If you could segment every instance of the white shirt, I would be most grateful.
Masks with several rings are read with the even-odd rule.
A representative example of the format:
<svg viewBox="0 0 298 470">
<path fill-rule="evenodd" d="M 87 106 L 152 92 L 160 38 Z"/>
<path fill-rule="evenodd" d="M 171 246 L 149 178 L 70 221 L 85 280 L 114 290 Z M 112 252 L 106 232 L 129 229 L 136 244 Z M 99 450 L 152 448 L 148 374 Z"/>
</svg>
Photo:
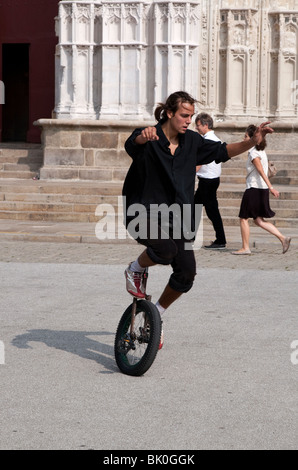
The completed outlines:
<svg viewBox="0 0 298 470">
<path fill-rule="evenodd" d="M 205 165 L 202 165 L 201 167 L 196 174 L 200 177 L 208 179 L 212 179 L 220 177 L 221 173 L 221 163 L 218 164 L 214 162 Z M 221 141 L 215 134 L 213 130 L 209 130 L 202 138 L 207 139 L 215 141 Z"/>
<path fill-rule="evenodd" d="M 264 189 L 268 189 L 268 187 L 261 176 L 253 163 L 253 161 L 256 157 L 260 158 L 263 169 L 266 175 L 268 174 L 268 159 L 265 150 L 257 150 L 254 146 L 248 153 L 248 157 L 246 165 L 247 170 L 246 187 L 247 189 L 252 188 Z"/>
</svg>

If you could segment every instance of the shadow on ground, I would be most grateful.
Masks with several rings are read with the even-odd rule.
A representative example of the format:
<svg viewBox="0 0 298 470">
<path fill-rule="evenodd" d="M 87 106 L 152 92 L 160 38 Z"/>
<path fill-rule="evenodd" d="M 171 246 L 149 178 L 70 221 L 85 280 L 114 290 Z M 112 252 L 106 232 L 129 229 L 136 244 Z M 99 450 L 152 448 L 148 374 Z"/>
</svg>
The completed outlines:
<svg viewBox="0 0 298 470">
<path fill-rule="evenodd" d="M 114 356 L 114 348 L 110 345 L 93 339 L 94 336 L 103 336 L 114 335 L 115 333 L 101 331 L 103 332 L 93 331 L 64 331 L 44 329 L 29 330 L 27 333 L 16 336 L 12 341 L 12 345 L 21 349 L 32 349 L 30 343 L 35 342 L 44 343 L 47 347 L 68 352 L 79 356 L 84 359 L 93 360 L 103 366 L 107 371 L 113 372 L 118 372 L 118 369 L 115 363 Z"/>
</svg>

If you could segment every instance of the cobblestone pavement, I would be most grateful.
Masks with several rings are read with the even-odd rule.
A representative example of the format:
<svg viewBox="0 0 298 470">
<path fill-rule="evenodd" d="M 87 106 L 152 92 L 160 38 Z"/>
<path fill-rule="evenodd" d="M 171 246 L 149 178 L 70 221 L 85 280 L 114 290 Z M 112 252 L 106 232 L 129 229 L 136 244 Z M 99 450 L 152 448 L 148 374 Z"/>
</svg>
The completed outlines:
<svg viewBox="0 0 298 470">
<path fill-rule="evenodd" d="M 53 263 L 87 264 L 110 265 L 125 264 L 134 259 L 140 254 L 143 248 L 138 244 L 133 242 L 117 244 L 118 243 L 96 243 L 55 243 L 20 241 L 12 241 L 0 240 L 0 262 Z M 283 255 L 281 252 L 281 245 L 273 240 L 272 244 L 268 243 L 252 248 L 252 255 L 246 256 L 235 256 L 230 253 L 239 247 L 239 243 L 220 251 L 210 251 L 203 248 L 195 251 L 196 258 L 198 267 L 215 268 L 272 270 L 298 271 L 298 246 L 294 242 L 287 253 Z"/>
</svg>

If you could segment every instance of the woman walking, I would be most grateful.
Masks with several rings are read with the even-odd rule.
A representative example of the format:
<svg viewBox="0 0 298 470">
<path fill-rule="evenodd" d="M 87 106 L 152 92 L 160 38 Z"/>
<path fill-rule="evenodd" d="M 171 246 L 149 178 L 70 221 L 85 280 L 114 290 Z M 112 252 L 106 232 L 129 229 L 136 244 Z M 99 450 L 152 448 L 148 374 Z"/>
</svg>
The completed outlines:
<svg viewBox="0 0 298 470">
<path fill-rule="evenodd" d="M 282 253 L 286 253 L 289 249 L 291 238 L 285 236 L 270 222 L 263 219 L 272 218 L 276 214 L 271 209 L 269 203 L 269 191 L 274 197 L 279 198 L 279 192 L 272 186 L 268 177 L 268 161 L 265 149 L 267 144 L 265 137 L 262 142 L 251 149 L 248 154 L 247 166 L 246 189 L 242 199 L 239 215 L 240 219 L 240 225 L 242 241 L 242 249 L 231 253 L 235 255 L 247 255 L 251 254 L 249 244 L 250 230 L 248 218 L 252 218 L 255 224 L 278 238 L 282 245 Z M 251 125 L 246 129 L 245 140 L 250 140 L 257 128 L 256 126 Z"/>
</svg>

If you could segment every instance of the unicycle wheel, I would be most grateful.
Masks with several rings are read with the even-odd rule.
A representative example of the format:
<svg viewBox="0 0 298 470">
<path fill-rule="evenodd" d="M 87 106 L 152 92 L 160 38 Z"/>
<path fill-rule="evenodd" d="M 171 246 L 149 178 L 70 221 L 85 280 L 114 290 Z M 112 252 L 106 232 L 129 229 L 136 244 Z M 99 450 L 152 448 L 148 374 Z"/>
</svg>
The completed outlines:
<svg viewBox="0 0 298 470">
<path fill-rule="evenodd" d="M 125 374 L 135 376 L 143 375 L 151 366 L 157 354 L 161 335 L 161 322 L 160 315 L 154 304 L 147 300 L 138 300 L 136 303 L 136 310 L 133 330 L 131 330 L 131 324 L 133 304 L 128 307 L 121 317 L 117 330 L 115 339 L 114 350 L 116 362 L 120 370 Z"/>
</svg>

